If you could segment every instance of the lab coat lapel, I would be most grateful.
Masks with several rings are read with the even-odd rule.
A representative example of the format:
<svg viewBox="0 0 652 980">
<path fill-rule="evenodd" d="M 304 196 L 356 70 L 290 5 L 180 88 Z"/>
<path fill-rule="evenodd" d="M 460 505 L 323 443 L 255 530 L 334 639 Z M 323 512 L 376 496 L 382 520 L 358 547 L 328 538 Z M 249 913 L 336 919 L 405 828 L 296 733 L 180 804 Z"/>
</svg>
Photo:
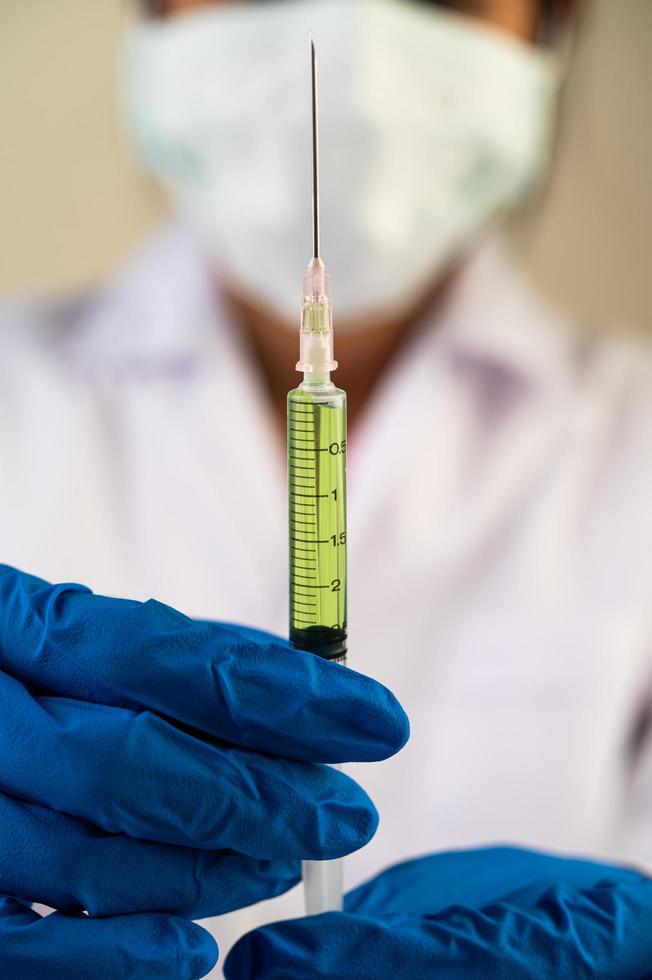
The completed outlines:
<svg viewBox="0 0 652 980">
<path fill-rule="evenodd" d="M 225 311 L 218 309 L 211 363 L 191 395 L 194 404 L 192 415 L 196 422 L 192 448 L 197 467 L 203 470 L 215 504 L 222 509 L 221 521 L 234 537 L 234 575 L 238 567 L 241 575 L 230 604 L 231 616 L 269 628 L 279 628 L 278 609 L 283 608 L 285 628 L 287 597 L 286 553 L 287 549 L 284 447 L 266 403 L 262 380 L 242 349 Z"/>
<path fill-rule="evenodd" d="M 123 541 L 136 581 L 149 583 L 148 591 L 199 616 L 223 617 L 278 627 L 278 608 L 286 605 L 285 538 L 286 509 L 282 447 L 270 423 L 253 366 L 245 356 L 194 241 L 175 223 L 130 264 L 125 280 L 106 303 L 99 304 L 82 335 L 87 339 L 76 353 L 78 370 L 92 375 L 95 383 L 106 387 L 116 427 L 121 433 L 121 471 L 129 474 L 131 511 Z M 178 564 L 188 568 L 188 592 L 179 590 Z"/>
<path fill-rule="evenodd" d="M 503 247 L 492 241 L 471 260 L 447 304 L 394 369 L 360 435 L 352 475 L 351 512 L 351 561 L 355 577 L 358 556 L 377 552 L 380 569 L 384 552 L 390 561 L 392 553 L 410 555 L 412 567 L 403 571 L 414 583 L 411 606 L 415 615 L 430 616 L 463 580 L 466 589 L 492 547 L 548 467 L 563 430 L 572 390 L 568 382 L 563 329 L 542 314 L 540 306 L 517 280 Z"/>
</svg>

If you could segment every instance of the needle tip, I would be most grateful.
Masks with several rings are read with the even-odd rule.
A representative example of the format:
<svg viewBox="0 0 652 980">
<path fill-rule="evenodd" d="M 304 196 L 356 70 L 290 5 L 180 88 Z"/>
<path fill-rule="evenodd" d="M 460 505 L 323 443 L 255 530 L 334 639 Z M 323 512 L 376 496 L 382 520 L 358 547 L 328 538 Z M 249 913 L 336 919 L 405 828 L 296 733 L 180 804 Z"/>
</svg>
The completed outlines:
<svg viewBox="0 0 652 980">
<path fill-rule="evenodd" d="M 312 117 L 312 152 L 313 188 L 313 257 L 318 260 L 320 253 L 319 228 L 319 182 L 318 159 L 318 123 L 317 118 L 318 114 L 317 95 L 317 68 L 315 47 L 311 31 L 309 37 L 311 57 L 311 87 Z"/>
</svg>

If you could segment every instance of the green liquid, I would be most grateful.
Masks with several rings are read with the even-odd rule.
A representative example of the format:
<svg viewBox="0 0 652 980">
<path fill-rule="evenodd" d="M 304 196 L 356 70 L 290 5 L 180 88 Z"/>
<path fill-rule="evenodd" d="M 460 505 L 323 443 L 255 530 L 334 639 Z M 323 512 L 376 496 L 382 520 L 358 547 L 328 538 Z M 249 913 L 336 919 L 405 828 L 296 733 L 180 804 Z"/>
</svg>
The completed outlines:
<svg viewBox="0 0 652 980">
<path fill-rule="evenodd" d="M 334 660 L 343 660 L 346 653 L 347 618 L 346 469 L 346 394 L 331 383 L 304 384 L 288 394 L 288 490 L 289 512 L 290 610 L 290 641 L 294 646 Z"/>
</svg>

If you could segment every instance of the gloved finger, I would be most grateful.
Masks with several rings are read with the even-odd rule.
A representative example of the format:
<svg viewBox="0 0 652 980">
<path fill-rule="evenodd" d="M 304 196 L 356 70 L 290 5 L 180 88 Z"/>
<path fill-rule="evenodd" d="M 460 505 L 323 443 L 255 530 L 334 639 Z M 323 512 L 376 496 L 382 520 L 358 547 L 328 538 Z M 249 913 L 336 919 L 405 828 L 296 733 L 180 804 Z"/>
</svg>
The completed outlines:
<svg viewBox="0 0 652 980">
<path fill-rule="evenodd" d="M 135 980 L 198 980 L 211 970 L 217 959 L 217 946 L 211 935 L 191 921 L 160 914 L 144 914 L 101 919 L 68 916 L 57 913 L 42 917 L 21 903 L 0 897 L 0 976 L 5 980 Z"/>
<path fill-rule="evenodd" d="M 86 910 L 93 916 L 159 911 L 191 918 L 202 918 L 227 912 L 282 893 L 299 881 L 299 862 L 255 860 L 229 851 L 214 852 L 136 840 L 121 834 L 106 834 L 80 820 L 0 793 L 0 891 L 28 902 L 37 901 L 62 911 L 75 912 Z"/>
<path fill-rule="evenodd" d="M 345 898 L 345 908 L 347 912 L 372 916 L 394 914 L 433 915 L 452 905 L 480 908 L 498 901 L 509 900 L 523 908 L 532 907 L 549 888 L 561 882 L 577 889 L 585 889 L 604 879 L 626 882 L 640 881 L 643 877 L 637 872 L 624 868 L 581 859 L 556 857 L 545 853 L 510 847 L 491 847 L 440 853 L 398 864 L 350 892 Z"/>
<path fill-rule="evenodd" d="M 11 794 L 84 819 L 111 833 L 123 832 L 133 837 L 208 849 L 232 849 L 256 858 L 325 859 L 341 856 L 366 844 L 377 827 L 377 814 L 369 798 L 354 781 L 331 767 L 261 756 L 250 751 L 212 745 L 181 730 L 149 711 L 139 711 L 59 698 L 34 698 L 20 682 L 0 671 L 0 788 Z"/>
<path fill-rule="evenodd" d="M 372 679 L 312 655 L 291 649 L 286 642 L 255 631 L 216 623 L 197 622 L 157 601 L 141 602 L 97 596 L 81 585 L 53 585 L 5 566 L 0 566 L 0 668 L 42 693 L 58 694 L 112 705 L 147 707 L 210 735 L 264 752 L 312 762 L 370 761 L 388 757 L 400 749 L 408 737 L 408 720 L 392 693 Z"/>
<path fill-rule="evenodd" d="M 226 980 L 316 980 L 346 976 L 348 980 L 365 980 L 378 975 L 400 980 L 420 980 L 437 976 L 452 980 L 532 980 L 643 980 L 649 978 L 652 959 L 652 882 L 642 879 L 636 882 L 603 882 L 582 893 L 562 884 L 548 890 L 533 909 L 524 910 L 509 903 L 498 903 L 481 910 L 454 906 L 435 916 L 388 916 L 382 919 L 335 913 L 272 925 L 249 934 L 237 943 L 227 958 L 224 971 Z"/>
</svg>

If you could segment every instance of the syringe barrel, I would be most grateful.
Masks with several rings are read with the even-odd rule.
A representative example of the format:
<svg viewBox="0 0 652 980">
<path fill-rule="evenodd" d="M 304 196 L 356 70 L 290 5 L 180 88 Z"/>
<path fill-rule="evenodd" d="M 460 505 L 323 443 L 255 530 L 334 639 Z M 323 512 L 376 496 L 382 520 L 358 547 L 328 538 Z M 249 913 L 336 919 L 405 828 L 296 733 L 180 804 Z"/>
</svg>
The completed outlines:
<svg viewBox="0 0 652 980">
<path fill-rule="evenodd" d="M 346 394 L 328 380 L 318 384 L 303 383 L 288 394 L 288 486 L 289 516 L 290 640 L 293 646 L 332 660 L 343 661 L 346 654 L 347 621 L 346 426 Z"/>
</svg>

